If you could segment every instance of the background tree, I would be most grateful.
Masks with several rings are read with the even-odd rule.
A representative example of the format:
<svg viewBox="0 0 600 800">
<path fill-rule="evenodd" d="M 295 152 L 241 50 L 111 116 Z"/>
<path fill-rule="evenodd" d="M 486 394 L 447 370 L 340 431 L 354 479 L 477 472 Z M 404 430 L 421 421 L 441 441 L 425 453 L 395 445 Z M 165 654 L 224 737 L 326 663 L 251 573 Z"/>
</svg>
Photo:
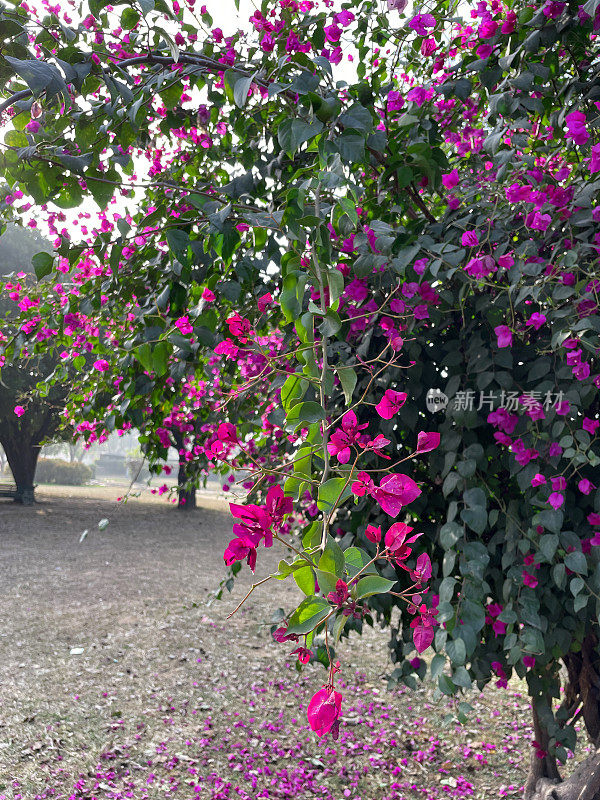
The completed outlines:
<svg viewBox="0 0 600 800">
<path fill-rule="evenodd" d="M 24 351 L 12 364 L 3 366 L 0 387 L 0 440 L 16 485 L 16 501 L 25 504 L 33 504 L 35 470 L 42 443 L 55 435 L 63 422 L 60 417 L 68 391 L 55 383 L 44 396 L 34 390 L 38 383 L 46 384 L 56 365 L 56 358 L 49 354 L 26 355 Z M 32 260 L 37 253 L 53 251 L 50 243 L 34 231 L 11 223 L 0 237 L 0 276 L 13 275 L 7 286 L 7 292 L 19 291 L 18 287 L 30 284 L 33 272 Z M 14 321 L 14 302 L 4 298 L 0 300 L 0 314 L 3 318 L 2 333 L 5 341 L 10 341 L 11 335 L 16 337 L 15 344 L 19 346 L 24 342 L 24 335 L 18 333 L 18 326 Z M 24 274 L 21 278 L 16 277 L 17 273 Z M 20 416 L 15 413 L 15 408 L 19 409 Z"/>
</svg>

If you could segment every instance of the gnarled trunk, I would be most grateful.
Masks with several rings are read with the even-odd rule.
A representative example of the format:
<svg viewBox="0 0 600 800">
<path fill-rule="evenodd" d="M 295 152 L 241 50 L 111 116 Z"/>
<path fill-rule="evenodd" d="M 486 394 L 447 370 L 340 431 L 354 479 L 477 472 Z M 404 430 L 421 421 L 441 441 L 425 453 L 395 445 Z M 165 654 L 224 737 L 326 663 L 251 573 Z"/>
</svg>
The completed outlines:
<svg viewBox="0 0 600 800">
<path fill-rule="evenodd" d="M 600 748 L 580 764 L 566 780 L 550 779 L 546 777 L 535 777 L 535 765 L 532 764 L 532 769 L 526 787 L 525 800 L 600 800 Z M 540 761 L 534 754 L 533 759 Z"/>
<path fill-rule="evenodd" d="M 533 754 L 525 790 L 525 800 L 600 800 L 600 655 L 598 651 L 598 638 L 591 632 L 585 636 L 580 652 L 569 653 L 564 660 L 568 675 L 563 706 L 568 712 L 569 721 L 573 721 L 575 717 L 583 719 L 588 736 L 596 748 L 595 752 L 577 766 L 568 777 L 562 778 L 554 758 L 548 755 L 541 759 Z M 548 737 L 534 708 L 533 710 L 534 732 L 541 749 L 547 750 Z"/>
</svg>

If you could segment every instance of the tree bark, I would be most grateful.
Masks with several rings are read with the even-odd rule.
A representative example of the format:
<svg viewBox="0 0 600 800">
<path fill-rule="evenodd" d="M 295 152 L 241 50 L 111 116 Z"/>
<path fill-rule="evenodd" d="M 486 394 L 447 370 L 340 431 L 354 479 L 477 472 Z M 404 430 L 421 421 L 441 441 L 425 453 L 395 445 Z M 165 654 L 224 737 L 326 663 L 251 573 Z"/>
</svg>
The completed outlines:
<svg viewBox="0 0 600 800">
<path fill-rule="evenodd" d="M 196 508 L 196 488 L 185 488 L 188 481 L 187 471 L 185 463 L 180 463 L 178 473 L 178 508 L 181 510 L 192 510 Z"/>
<path fill-rule="evenodd" d="M 600 800 L 600 748 L 595 753 L 582 762 L 568 779 L 562 781 L 558 781 L 544 777 L 539 778 L 533 783 L 527 782 L 525 793 L 525 800 Z"/>
<path fill-rule="evenodd" d="M 598 652 L 598 637 L 592 632 L 588 632 L 579 651 L 569 653 L 564 659 L 568 675 L 565 688 L 564 708 L 569 709 L 572 724 L 574 719 L 582 717 L 589 737 L 595 748 L 595 752 L 577 766 L 568 778 L 562 779 L 558 771 L 555 758 L 548 756 L 542 759 L 533 754 L 524 796 L 525 800 L 600 800 L 600 658 Z M 533 712 L 534 731 L 536 740 L 546 751 L 548 739 L 534 707 Z"/>
<path fill-rule="evenodd" d="M 25 505 L 31 505 L 35 502 L 34 491 L 34 479 L 37 462 L 41 448 L 40 444 L 33 444 L 31 440 L 16 442 L 11 439 L 2 443 L 16 486 L 16 492 L 15 501 Z"/>
</svg>

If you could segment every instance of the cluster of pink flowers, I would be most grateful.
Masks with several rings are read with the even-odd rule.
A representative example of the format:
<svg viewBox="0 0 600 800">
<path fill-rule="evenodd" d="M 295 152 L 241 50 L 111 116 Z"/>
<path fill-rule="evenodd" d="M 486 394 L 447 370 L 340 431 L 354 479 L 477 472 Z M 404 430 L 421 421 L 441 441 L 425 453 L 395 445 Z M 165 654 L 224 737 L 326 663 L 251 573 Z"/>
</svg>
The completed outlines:
<svg viewBox="0 0 600 800">
<path fill-rule="evenodd" d="M 231 514 L 241 521 L 233 525 L 233 533 L 237 536 L 229 544 L 224 553 L 225 564 L 230 565 L 245 558 L 253 572 L 256 566 L 257 548 L 262 540 L 266 548 L 273 545 L 273 533 L 279 530 L 286 515 L 291 514 L 293 510 L 293 503 L 291 498 L 285 497 L 280 486 L 274 486 L 269 489 L 264 506 L 259 506 L 255 504 L 243 505 L 230 503 Z"/>
</svg>

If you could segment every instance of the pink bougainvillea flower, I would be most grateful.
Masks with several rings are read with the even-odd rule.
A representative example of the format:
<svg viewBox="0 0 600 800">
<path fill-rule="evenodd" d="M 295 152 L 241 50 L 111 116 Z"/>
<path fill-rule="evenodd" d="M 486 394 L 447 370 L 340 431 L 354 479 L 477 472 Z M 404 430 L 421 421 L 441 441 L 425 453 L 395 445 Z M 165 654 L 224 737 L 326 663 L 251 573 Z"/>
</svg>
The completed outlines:
<svg viewBox="0 0 600 800">
<path fill-rule="evenodd" d="M 600 513 L 596 512 L 591 512 L 587 517 L 588 522 L 593 526 L 600 526 Z"/>
<path fill-rule="evenodd" d="M 392 11 L 395 10 L 402 13 L 408 4 L 408 0 L 387 0 L 388 11 Z"/>
<path fill-rule="evenodd" d="M 273 298 L 270 293 L 266 293 L 259 298 L 257 302 L 259 311 L 262 313 L 271 305 L 273 304 Z"/>
<path fill-rule="evenodd" d="M 368 423 L 359 425 L 355 412 L 351 410 L 345 413 L 341 421 L 341 428 L 336 429 L 332 434 L 328 443 L 327 448 L 329 453 L 332 457 L 336 457 L 340 464 L 345 464 L 350 460 L 351 452 L 350 447 L 358 441 L 360 430 L 368 427 Z"/>
<path fill-rule="evenodd" d="M 434 638 L 434 629 L 432 625 L 425 625 L 419 620 L 414 620 L 410 623 L 413 628 L 413 640 L 415 647 L 420 654 L 424 652 L 431 644 Z"/>
<path fill-rule="evenodd" d="M 589 495 L 593 490 L 597 488 L 590 480 L 586 479 L 579 480 L 578 487 L 579 491 L 585 495 Z"/>
<path fill-rule="evenodd" d="M 382 538 L 382 533 L 381 526 L 376 526 L 369 524 L 365 531 L 365 535 L 368 540 L 376 544 L 380 542 Z"/>
<path fill-rule="evenodd" d="M 349 597 L 349 593 L 348 586 L 342 579 L 338 579 L 335 590 L 336 591 L 328 593 L 327 598 L 329 601 L 339 606 L 343 605 Z"/>
<path fill-rule="evenodd" d="M 300 647 L 295 650 L 291 652 L 291 655 L 298 655 L 298 659 L 300 663 L 305 664 L 309 663 L 310 659 L 312 655 L 312 651 L 304 647 Z"/>
<path fill-rule="evenodd" d="M 552 221 L 550 214 L 542 214 L 536 211 L 527 215 L 525 222 L 526 226 L 531 228 L 534 230 L 538 230 L 542 232 L 546 231 Z"/>
<path fill-rule="evenodd" d="M 512 333 L 509 327 L 505 325 L 496 326 L 494 330 L 497 337 L 497 344 L 499 348 L 510 347 L 512 344 Z"/>
<path fill-rule="evenodd" d="M 536 662 L 535 656 L 531 656 L 525 655 L 527 656 L 523 656 L 522 661 L 525 667 L 531 668 L 535 666 L 535 660 Z"/>
<path fill-rule="evenodd" d="M 574 111 L 566 115 L 565 120 L 567 127 L 567 137 L 572 139 L 575 144 L 582 145 L 586 143 L 590 137 L 590 135 L 586 128 L 586 114 L 580 111 Z"/>
<path fill-rule="evenodd" d="M 546 484 L 546 479 L 544 475 L 539 473 L 536 473 L 531 480 L 531 487 L 535 487 Z"/>
<path fill-rule="evenodd" d="M 595 435 L 596 431 L 600 425 L 600 421 L 584 417 L 582 424 L 582 428 L 586 431 L 592 435 Z"/>
<path fill-rule="evenodd" d="M 280 643 L 283 643 L 287 641 L 298 641 L 298 635 L 294 634 L 287 634 L 287 627 L 280 627 L 275 630 L 272 635 L 274 639 Z"/>
<path fill-rule="evenodd" d="M 225 355 L 229 359 L 235 359 L 237 356 L 239 351 L 239 347 L 233 343 L 231 339 L 227 338 L 216 346 L 214 352 L 218 355 Z"/>
<path fill-rule="evenodd" d="M 233 525 L 233 533 L 238 536 L 248 539 L 256 547 L 262 538 L 266 547 L 271 547 L 273 543 L 273 535 L 271 527 L 274 521 L 264 508 L 254 504 L 242 505 L 234 503 L 230 503 L 230 510 L 232 515 L 242 521 Z"/>
<path fill-rule="evenodd" d="M 281 486 L 277 485 L 269 489 L 266 497 L 265 506 L 266 511 L 273 524 L 278 526 L 282 523 L 285 516 L 291 514 L 293 510 L 293 499 L 285 496 Z"/>
<path fill-rule="evenodd" d="M 351 490 L 354 495 L 361 497 L 368 493 L 369 495 L 375 488 L 375 484 L 367 472 L 362 471 L 357 474 L 357 480 L 352 483 Z"/>
<path fill-rule="evenodd" d="M 418 652 L 421 653 L 429 647 L 434 637 L 434 626 L 437 624 L 435 618 L 438 612 L 437 607 L 428 608 L 422 603 L 417 610 L 411 611 L 412 614 L 418 611 L 419 616 L 410 623 L 410 627 L 413 628 L 413 641 Z"/>
<path fill-rule="evenodd" d="M 25 126 L 25 130 L 30 133 L 34 134 L 38 132 L 40 132 L 39 131 L 41 127 L 40 123 L 36 120 L 32 120 L 26 125 Z"/>
<path fill-rule="evenodd" d="M 462 234 L 461 241 L 462 245 L 470 247 L 479 245 L 479 237 L 476 231 L 472 230 L 467 230 Z"/>
<path fill-rule="evenodd" d="M 397 516 L 403 507 L 411 503 L 421 494 L 421 490 L 415 482 L 408 476 L 404 474 L 391 474 L 382 479 L 379 486 L 372 490 L 370 494 L 378 503 L 385 513 L 393 517 Z"/>
<path fill-rule="evenodd" d="M 247 537 L 239 537 L 231 541 L 224 552 L 224 557 L 225 563 L 229 566 L 235 562 L 240 561 L 246 558 L 249 567 L 253 573 L 256 565 L 257 553 L 256 548 L 252 541 Z"/>
<path fill-rule="evenodd" d="M 557 415 L 566 416 L 570 411 L 570 404 L 567 400 L 555 403 L 555 410 Z M 559 454 L 557 451 L 553 454 Z M 560 452 L 562 454 L 562 448 Z"/>
<path fill-rule="evenodd" d="M 383 419 L 391 419 L 405 403 L 408 395 L 404 392 L 400 392 L 389 389 L 385 391 L 385 392 L 382 398 L 375 407 L 376 411 Z"/>
<path fill-rule="evenodd" d="M 243 344 L 247 341 L 246 335 L 250 333 L 252 329 L 251 324 L 249 320 L 241 317 L 237 313 L 226 319 L 226 322 L 229 328 L 231 335 L 239 338 Z"/>
<path fill-rule="evenodd" d="M 401 110 L 405 103 L 404 99 L 398 90 L 393 90 L 388 93 L 387 98 L 387 108 L 388 112 Z"/>
<path fill-rule="evenodd" d="M 445 188 L 451 189 L 455 187 L 459 184 L 460 180 L 459 176 L 458 169 L 455 168 L 449 173 L 442 175 L 442 182 Z"/>
<path fill-rule="evenodd" d="M 403 523 L 394 523 L 385 534 L 385 542 L 386 548 L 399 565 L 402 566 L 401 562 L 406 560 L 410 555 L 412 550 L 408 545 L 414 543 L 423 533 L 418 533 L 408 538 L 408 534 L 412 532 L 413 528 Z"/>
<path fill-rule="evenodd" d="M 380 451 L 385 447 L 390 444 L 390 440 L 386 438 L 383 434 L 378 434 L 374 439 L 367 442 L 365 446 L 365 450 L 369 450 L 377 453 L 381 457 L 390 461 L 390 457 Z"/>
<path fill-rule="evenodd" d="M 528 326 L 533 326 L 537 332 L 546 322 L 546 316 L 538 312 L 534 312 L 529 319 L 524 323 Z"/>
<path fill-rule="evenodd" d="M 418 433 L 416 453 L 422 453 L 431 451 L 437 448 L 440 443 L 440 434 L 437 432 L 426 432 L 422 431 Z"/>
<path fill-rule="evenodd" d="M 207 288 L 206 287 L 203 291 L 202 295 L 202 299 L 206 301 L 207 302 L 212 302 L 214 301 L 216 297 L 213 291 Z"/>
<path fill-rule="evenodd" d="M 109 362 L 103 359 L 99 359 L 93 363 L 93 367 L 98 371 L 104 372 L 108 370 L 109 368 Z"/>
<path fill-rule="evenodd" d="M 591 146 L 591 156 L 589 166 L 589 171 L 593 174 L 600 171 L 600 143 Z"/>
<path fill-rule="evenodd" d="M 435 17 L 431 14 L 427 13 L 417 15 L 410 20 L 408 24 L 410 28 L 414 30 L 418 35 L 423 36 L 428 35 L 428 29 L 433 29 L 436 25 Z"/>
<path fill-rule="evenodd" d="M 333 738 L 337 739 L 339 735 L 339 719 L 341 712 L 342 695 L 330 687 L 324 687 L 312 697 L 308 707 L 307 714 L 310 727 L 320 738 L 329 732 L 331 732 Z"/>
<path fill-rule="evenodd" d="M 565 498 L 563 494 L 559 492 L 552 492 L 548 499 L 548 503 L 556 510 L 561 507 L 564 503 Z"/>
<path fill-rule="evenodd" d="M 186 315 L 176 320 L 175 325 L 183 335 L 188 335 L 193 333 L 193 326 L 190 324 L 189 317 Z"/>
<path fill-rule="evenodd" d="M 423 553 L 418 556 L 415 569 L 411 573 L 411 577 L 416 581 L 420 583 L 425 583 L 432 577 L 432 566 L 430 558 L 427 553 Z"/>
<path fill-rule="evenodd" d="M 25 409 L 22 405 L 18 405 L 14 407 L 14 414 L 18 417 L 22 417 L 25 413 Z"/>
<path fill-rule="evenodd" d="M 536 588 L 538 584 L 537 579 L 525 570 L 523 570 L 522 575 L 523 584 L 531 588 Z"/>
</svg>

